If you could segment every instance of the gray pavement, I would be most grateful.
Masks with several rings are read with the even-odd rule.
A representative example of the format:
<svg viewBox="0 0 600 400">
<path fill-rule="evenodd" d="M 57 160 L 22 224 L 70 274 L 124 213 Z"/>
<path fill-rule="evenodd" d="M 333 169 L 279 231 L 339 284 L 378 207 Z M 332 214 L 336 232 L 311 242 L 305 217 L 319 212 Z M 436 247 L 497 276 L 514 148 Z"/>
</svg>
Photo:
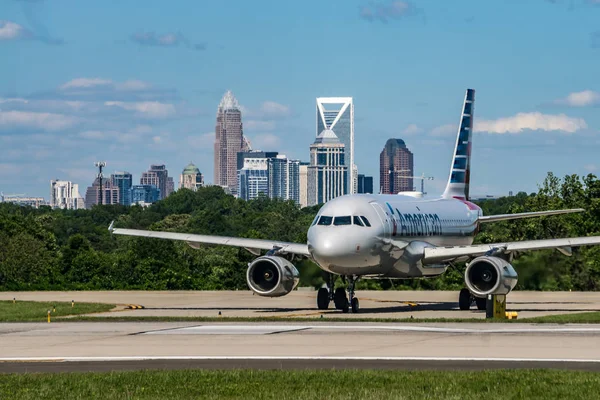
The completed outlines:
<svg viewBox="0 0 600 400">
<path fill-rule="evenodd" d="M 0 372 L 51 371 L 102 371 L 120 369 L 241 368 L 369 368 L 424 369 L 553 368 L 564 368 L 600 371 L 600 326 L 588 325 L 445 323 L 418 324 L 335 322 L 337 317 L 386 318 L 484 318 L 484 311 L 458 311 L 456 303 L 457 292 L 357 292 L 361 302 L 361 313 L 354 315 L 333 310 L 319 311 L 315 309 L 315 291 L 296 291 L 285 297 L 272 299 L 255 296 L 248 292 L 36 292 L 0 293 L 0 299 L 47 301 L 101 302 L 119 304 L 114 311 L 100 315 L 113 316 L 217 316 L 220 310 L 223 316 L 251 317 L 268 316 L 289 317 L 289 322 L 265 323 L 231 323 L 225 318 L 219 323 L 178 322 L 96 322 L 0 323 Z M 514 292 L 508 296 L 508 310 L 519 311 L 519 318 L 543 315 L 600 310 L 600 293 Z M 294 317 L 314 316 L 316 321 L 309 323 L 294 322 Z M 127 310 L 129 304 L 143 305 L 145 309 Z"/>
<path fill-rule="evenodd" d="M 458 293 L 454 291 L 359 291 L 356 296 L 360 299 L 361 311 L 358 315 L 344 314 L 336 310 L 320 311 L 316 309 L 316 291 L 299 290 L 279 298 L 267 298 L 254 295 L 248 291 L 105 291 L 83 292 L 0 292 L 0 300 L 13 300 L 54 301 L 99 302 L 119 304 L 114 311 L 98 315 L 111 316 L 163 316 L 216 317 L 220 311 L 223 317 L 319 317 L 323 315 L 328 318 L 411 318 L 485 318 L 485 312 L 475 310 L 459 311 L 457 301 Z M 600 311 L 600 292 L 517 292 L 510 293 L 507 299 L 507 309 L 518 312 L 520 318 L 575 312 Z M 144 309 L 129 310 L 125 307 L 132 304 L 144 306 Z"/>
<path fill-rule="evenodd" d="M 157 368 L 218 368 L 222 367 L 283 368 L 414 368 L 441 369 L 532 368 L 570 368 L 600 371 L 600 328 L 592 325 L 473 324 L 426 324 L 322 323 L 307 324 L 295 323 L 207 323 L 203 324 L 191 323 L 80 322 L 66 323 L 0 323 L 0 368 L 1 372 L 89 370 Z"/>
</svg>

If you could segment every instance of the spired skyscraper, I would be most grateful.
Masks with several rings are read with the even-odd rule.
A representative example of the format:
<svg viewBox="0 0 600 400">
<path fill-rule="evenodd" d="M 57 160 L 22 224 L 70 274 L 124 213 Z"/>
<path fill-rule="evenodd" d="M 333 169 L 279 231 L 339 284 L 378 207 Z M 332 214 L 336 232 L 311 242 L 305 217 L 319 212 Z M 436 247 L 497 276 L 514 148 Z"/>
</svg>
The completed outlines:
<svg viewBox="0 0 600 400">
<path fill-rule="evenodd" d="M 344 186 L 345 194 L 352 194 L 355 190 L 355 184 L 358 178 L 353 175 L 357 174 L 357 170 L 354 166 L 354 106 L 352 97 L 321 97 L 316 99 L 316 136 L 320 135 L 324 130 L 332 130 L 340 141 L 344 146 L 345 157 L 344 164 L 347 168 L 347 179 Z"/>
<path fill-rule="evenodd" d="M 227 91 L 223 97 L 218 107 L 216 119 L 214 151 L 214 184 L 225 188 L 233 194 L 237 194 L 237 154 L 240 152 L 249 151 L 250 147 L 249 143 L 243 134 L 242 114 L 237 100 L 231 91 Z"/>
</svg>

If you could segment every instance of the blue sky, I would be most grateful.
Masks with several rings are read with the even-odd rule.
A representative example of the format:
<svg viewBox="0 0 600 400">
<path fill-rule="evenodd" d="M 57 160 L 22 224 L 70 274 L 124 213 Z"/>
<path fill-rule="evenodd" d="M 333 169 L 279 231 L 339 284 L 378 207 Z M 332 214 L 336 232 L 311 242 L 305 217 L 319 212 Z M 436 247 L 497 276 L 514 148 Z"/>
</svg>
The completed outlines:
<svg viewBox="0 0 600 400">
<path fill-rule="evenodd" d="M 472 195 L 534 191 L 549 170 L 558 175 L 599 173 L 600 157 L 600 0 L 462 0 L 382 1 L 328 0 L 283 1 L 129 0 L 1 0 L 0 23 L 0 191 L 49 197 L 49 179 L 67 179 L 79 183 L 82 193 L 94 178 L 94 160 L 106 160 L 108 172 L 127 169 L 137 179 L 150 163 L 165 163 L 175 179 L 190 160 L 212 181 L 215 109 L 227 88 L 233 91 L 244 109 L 245 132 L 255 149 L 277 150 L 293 158 L 308 160 L 308 149 L 315 137 L 315 98 L 322 96 L 353 96 L 355 104 L 356 161 L 360 172 L 379 178 L 379 154 L 388 138 L 403 138 L 415 155 L 415 172 L 436 178 L 425 186 L 430 193 L 439 193 L 445 185 L 464 92 L 468 86 L 476 89 L 475 126 L 472 166 Z"/>
</svg>

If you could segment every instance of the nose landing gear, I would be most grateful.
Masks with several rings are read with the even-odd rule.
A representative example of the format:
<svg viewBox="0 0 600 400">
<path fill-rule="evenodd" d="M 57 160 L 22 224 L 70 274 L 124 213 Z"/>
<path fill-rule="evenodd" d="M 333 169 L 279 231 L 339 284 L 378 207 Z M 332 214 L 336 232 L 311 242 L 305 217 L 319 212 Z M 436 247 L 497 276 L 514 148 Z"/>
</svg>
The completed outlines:
<svg viewBox="0 0 600 400">
<path fill-rule="evenodd" d="M 348 279 L 348 289 L 347 287 L 348 296 L 346 296 L 346 289 L 339 287 L 333 291 L 335 280 L 334 274 L 329 274 L 328 287 L 320 288 L 317 294 L 317 305 L 319 310 L 327 310 L 330 302 L 333 301 L 336 309 L 340 310 L 344 313 L 347 313 L 351 310 L 353 314 L 359 312 L 359 301 L 355 296 L 355 285 L 359 278 L 358 276 L 349 276 Z"/>
</svg>

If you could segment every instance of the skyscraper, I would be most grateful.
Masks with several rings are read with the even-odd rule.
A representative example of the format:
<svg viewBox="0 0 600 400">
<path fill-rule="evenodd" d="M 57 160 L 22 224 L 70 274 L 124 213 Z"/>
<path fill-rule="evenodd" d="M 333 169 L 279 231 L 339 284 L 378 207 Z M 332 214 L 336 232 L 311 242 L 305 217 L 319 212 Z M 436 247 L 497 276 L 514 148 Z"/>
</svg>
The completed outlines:
<svg viewBox="0 0 600 400">
<path fill-rule="evenodd" d="M 290 160 L 284 155 L 279 155 L 274 158 L 268 158 L 268 172 L 269 176 L 268 185 L 268 193 L 270 198 L 278 198 L 286 200 L 294 200 L 298 205 L 299 201 L 299 174 L 300 160 Z"/>
<path fill-rule="evenodd" d="M 400 139 L 389 139 L 383 149 L 380 155 L 380 185 L 382 194 L 396 194 L 403 191 L 414 191 L 412 175 L 414 175 L 413 160 L 413 154 L 406 146 L 405 142 Z"/>
<path fill-rule="evenodd" d="M 120 203 L 120 191 L 118 187 L 113 185 L 111 179 L 103 179 L 102 186 L 102 191 L 101 193 L 99 177 L 96 177 L 92 185 L 87 188 L 85 198 L 85 209 L 91 209 L 95 205 L 100 204 L 100 196 L 102 196 L 102 205 L 112 205 Z"/>
<path fill-rule="evenodd" d="M 160 190 L 157 186 L 153 185 L 145 185 L 133 185 L 131 189 L 131 193 L 132 205 L 137 205 L 146 206 L 155 202 L 160 199 Z"/>
<path fill-rule="evenodd" d="M 172 179 L 168 175 L 168 171 L 163 163 L 162 165 L 151 165 L 149 170 L 147 172 L 143 172 L 140 181 L 140 185 L 155 185 L 160 191 L 160 199 L 164 199 L 173 192 L 174 188 L 174 183 Z"/>
<path fill-rule="evenodd" d="M 269 184 L 268 159 L 265 157 L 255 158 L 245 158 L 243 167 L 238 172 L 238 197 L 246 201 L 256 199 L 261 193 L 265 196 L 268 196 Z"/>
<path fill-rule="evenodd" d="M 299 166 L 299 203 L 300 207 L 304 207 L 308 206 L 308 167 L 310 164 L 305 162 L 301 162 Z"/>
<path fill-rule="evenodd" d="M 194 164 L 190 162 L 184 169 L 180 177 L 180 184 L 179 188 L 185 188 L 194 191 L 203 186 L 204 186 L 204 182 L 202 173 L 200 171 Z"/>
<path fill-rule="evenodd" d="M 218 107 L 216 119 L 214 151 L 214 184 L 227 188 L 230 192 L 235 194 L 237 191 L 237 153 L 250 150 L 249 143 L 243 134 L 242 115 L 238 102 L 231 91 L 227 91 L 223 97 Z"/>
<path fill-rule="evenodd" d="M 53 208 L 70 209 L 84 209 L 84 200 L 80 195 L 78 189 L 78 184 L 75 184 L 69 181 L 56 180 L 52 180 L 51 183 L 50 206 Z"/>
<path fill-rule="evenodd" d="M 344 164 L 347 168 L 348 173 L 344 187 L 346 191 L 344 194 L 353 193 L 355 179 L 354 175 L 355 171 L 353 168 L 354 162 L 354 106 L 352 97 L 322 97 L 316 99 L 317 108 L 316 109 L 316 136 L 320 135 L 324 130 L 333 130 L 345 149 L 345 157 Z"/>
<path fill-rule="evenodd" d="M 357 193 L 362 194 L 373 194 L 373 177 L 371 176 L 366 176 L 362 174 L 358 174 L 358 184 Z"/>
<path fill-rule="evenodd" d="M 345 147 L 340 141 L 332 130 L 324 130 L 310 147 L 310 165 L 308 168 L 308 206 L 324 203 L 334 198 L 345 194 L 348 180 L 348 168 L 344 162 L 345 157 L 344 153 Z"/>
<path fill-rule="evenodd" d="M 117 187 L 119 190 L 119 196 L 118 203 L 127 206 L 131 205 L 131 198 L 130 198 L 132 183 L 132 174 L 125 172 L 116 172 L 111 175 L 111 182 L 113 187 Z"/>
</svg>

